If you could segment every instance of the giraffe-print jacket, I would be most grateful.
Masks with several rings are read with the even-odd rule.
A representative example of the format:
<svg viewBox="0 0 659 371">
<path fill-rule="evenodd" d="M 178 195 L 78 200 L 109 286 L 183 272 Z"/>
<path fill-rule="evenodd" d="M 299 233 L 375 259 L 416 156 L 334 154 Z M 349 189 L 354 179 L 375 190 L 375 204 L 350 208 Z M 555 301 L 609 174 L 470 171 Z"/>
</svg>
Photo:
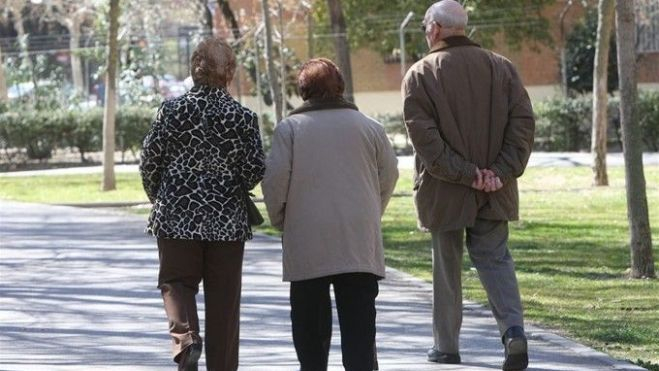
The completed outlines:
<svg viewBox="0 0 659 371">
<path fill-rule="evenodd" d="M 143 142 L 140 165 L 140 171 L 145 192 L 153 205 L 146 232 L 159 238 L 216 241 L 244 241 L 252 238 L 240 186 L 252 189 L 261 181 L 264 173 L 264 155 L 256 115 L 235 101 L 225 89 L 202 86 L 195 86 L 185 94 L 162 104 L 150 129 Z"/>
</svg>

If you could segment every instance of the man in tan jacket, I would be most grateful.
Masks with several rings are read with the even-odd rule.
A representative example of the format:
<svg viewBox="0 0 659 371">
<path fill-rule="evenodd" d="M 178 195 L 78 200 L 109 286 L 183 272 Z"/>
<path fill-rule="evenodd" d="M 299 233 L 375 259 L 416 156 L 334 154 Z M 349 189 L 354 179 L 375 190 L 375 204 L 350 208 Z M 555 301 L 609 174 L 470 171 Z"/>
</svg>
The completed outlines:
<svg viewBox="0 0 659 371">
<path fill-rule="evenodd" d="M 443 363 L 460 363 L 459 336 L 462 318 L 461 268 L 465 233 L 468 252 L 485 289 L 505 347 L 504 370 L 524 370 L 528 365 L 527 344 L 523 328 L 523 313 L 513 262 L 507 247 L 508 220 L 518 220 L 518 194 L 516 178 L 522 175 L 531 152 L 534 129 L 534 119 L 530 100 L 513 65 L 505 58 L 480 47 L 465 36 L 467 13 L 459 3 L 453 0 L 443 0 L 431 5 L 424 18 L 423 27 L 430 50 L 429 54 L 410 68 L 402 84 L 405 123 L 415 150 L 415 172 L 414 179 L 415 201 L 420 227 L 431 232 L 433 253 L 433 323 L 434 345 L 428 352 L 428 361 Z"/>
</svg>

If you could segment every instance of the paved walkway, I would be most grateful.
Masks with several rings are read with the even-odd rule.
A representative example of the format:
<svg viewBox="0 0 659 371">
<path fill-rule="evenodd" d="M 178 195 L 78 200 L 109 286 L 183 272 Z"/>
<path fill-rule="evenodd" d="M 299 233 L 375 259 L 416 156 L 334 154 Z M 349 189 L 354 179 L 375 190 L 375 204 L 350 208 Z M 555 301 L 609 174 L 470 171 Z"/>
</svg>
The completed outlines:
<svg viewBox="0 0 659 371">
<path fill-rule="evenodd" d="M 144 218 L 116 212 L 0 201 L 0 352 L 0 370 L 173 370 L 168 354 L 167 325 L 156 285 L 157 257 L 154 241 L 143 234 Z M 378 300 L 378 345 L 381 370 L 419 371 L 430 370 L 498 370 L 502 359 L 502 351 L 494 321 L 489 312 L 475 304 L 467 303 L 462 334 L 462 365 L 437 365 L 425 361 L 425 350 L 431 343 L 431 285 L 390 269 L 386 280 L 382 280 Z M 290 333 L 287 284 L 281 282 L 280 244 L 275 238 L 259 237 L 249 243 L 245 254 L 241 335 L 241 370 L 286 371 L 298 370 Z M 529 326 L 531 370 L 564 371 L 599 370 L 643 370 L 628 363 L 616 361 L 603 354 L 533 326 Z M 341 370 L 336 319 L 329 370 Z"/>
<path fill-rule="evenodd" d="M 591 166 L 592 161 L 590 153 L 572 152 L 533 152 L 529 160 L 528 167 L 562 167 Z M 87 166 L 85 167 L 76 167 L 42 170 L 7 172 L 0 172 L 0 177 L 32 176 L 37 175 L 54 175 L 77 174 L 102 173 L 102 166 Z M 607 164 L 610 166 L 624 166 L 623 153 L 611 153 L 607 155 Z M 655 165 L 659 165 L 659 153 L 644 153 L 643 156 L 645 166 Z M 404 169 L 412 169 L 414 165 L 413 156 L 399 156 L 399 168 Z M 138 171 L 137 165 L 115 165 L 115 172 L 120 173 L 133 173 Z"/>
</svg>

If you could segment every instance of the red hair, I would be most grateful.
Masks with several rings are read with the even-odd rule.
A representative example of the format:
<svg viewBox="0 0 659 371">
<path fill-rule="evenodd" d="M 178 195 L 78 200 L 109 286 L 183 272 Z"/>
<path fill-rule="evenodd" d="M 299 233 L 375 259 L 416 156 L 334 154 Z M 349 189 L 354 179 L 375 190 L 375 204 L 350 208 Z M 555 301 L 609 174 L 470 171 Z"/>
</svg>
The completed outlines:
<svg viewBox="0 0 659 371">
<path fill-rule="evenodd" d="M 308 61 L 303 65 L 298 75 L 298 88 L 300 95 L 304 101 L 314 98 L 328 99 L 329 98 L 338 98 L 343 95 L 345 84 L 341 73 L 339 69 L 331 60 L 324 58 L 316 58 Z"/>
</svg>

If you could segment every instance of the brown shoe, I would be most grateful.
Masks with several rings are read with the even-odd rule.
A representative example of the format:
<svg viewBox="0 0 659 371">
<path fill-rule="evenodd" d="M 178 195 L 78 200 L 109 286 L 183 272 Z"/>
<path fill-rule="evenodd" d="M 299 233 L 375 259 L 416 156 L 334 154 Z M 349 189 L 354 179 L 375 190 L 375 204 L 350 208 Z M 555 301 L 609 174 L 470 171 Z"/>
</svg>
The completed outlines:
<svg viewBox="0 0 659 371">
<path fill-rule="evenodd" d="M 198 371 L 198 361 L 201 355 L 202 349 L 202 343 L 195 342 L 190 345 L 183 350 L 179 356 L 177 361 L 178 363 L 178 371 Z"/>
</svg>

